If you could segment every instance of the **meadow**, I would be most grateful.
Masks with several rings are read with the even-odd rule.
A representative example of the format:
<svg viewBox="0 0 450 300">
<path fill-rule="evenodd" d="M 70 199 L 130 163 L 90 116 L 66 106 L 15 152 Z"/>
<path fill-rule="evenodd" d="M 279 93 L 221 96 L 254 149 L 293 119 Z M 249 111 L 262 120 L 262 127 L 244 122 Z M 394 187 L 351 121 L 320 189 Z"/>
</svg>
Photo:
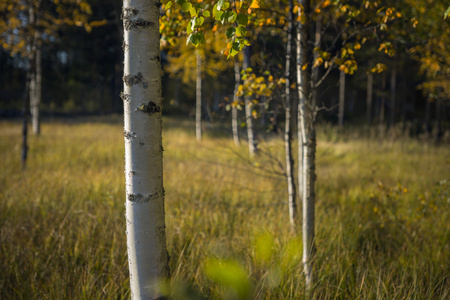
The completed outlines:
<svg viewBox="0 0 450 300">
<path fill-rule="evenodd" d="M 29 136 L 29 159 L 25 171 L 20 167 L 21 127 L 19 122 L 0 121 L 0 299 L 125 299 L 130 298 L 124 215 L 124 146 L 122 120 L 118 117 L 101 120 L 59 121 L 43 123 L 41 137 Z M 356 137 L 349 132 L 338 135 L 331 126 L 319 126 L 317 164 L 316 246 L 314 299 L 449 299 L 450 293 L 450 151 L 448 145 L 436 145 L 413 138 L 385 139 Z M 166 224 L 171 277 L 165 285 L 176 299 L 305 299 L 305 289 L 301 263 L 301 235 L 290 232 L 285 179 L 283 175 L 283 143 L 281 137 L 273 136 L 260 143 L 261 153 L 253 160 L 249 160 L 245 143 L 236 148 L 227 131 L 210 129 L 201 143 L 195 141 L 194 125 L 191 121 L 166 118 L 164 122 L 164 182 L 166 194 Z"/>
</svg>

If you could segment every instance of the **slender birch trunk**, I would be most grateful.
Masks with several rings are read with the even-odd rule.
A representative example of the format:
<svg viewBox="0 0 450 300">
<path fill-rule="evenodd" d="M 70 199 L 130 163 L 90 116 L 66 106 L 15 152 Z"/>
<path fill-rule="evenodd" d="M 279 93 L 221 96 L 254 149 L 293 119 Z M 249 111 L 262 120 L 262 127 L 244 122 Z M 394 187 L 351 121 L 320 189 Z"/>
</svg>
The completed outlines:
<svg viewBox="0 0 450 300">
<path fill-rule="evenodd" d="M 252 116 L 252 104 L 251 99 L 247 96 L 244 97 L 245 107 L 245 112 L 247 129 L 247 133 L 249 149 L 249 153 L 250 157 L 254 157 L 257 151 L 254 135 L 253 123 Z M 249 47 L 245 47 L 244 52 L 243 69 L 247 69 L 250 65 L 250 57 L 251 51 Z"/>
<path fill-rule="evenodd" d="M 124 46 L 124 91 L 123 95 L 124 103 L 125 176 L 126 180 L 126 219 L 128 254 L 131 290 L 132 299 L 157 299 L 163 296 L 159 288 L 160 281 L 169 276 L 168 261 L 168 255 L 166 247 L 163 179 L 162 144 L 162 115 L 161 74 L 159 40 L 159 1 L 131 0 L 123 0 Z"/>
<path fill-rule="evenodd" d="M 33 132 L 36 136 L 40 134 L 40 113 L 39 108 L 41 100 L 42 88 L 42 71 L 41 64 L 42 66 L 40 34 L 37 28 L 39 24 L 39 16 L 40 1 L 36 1 L 35 5 L 31 4 L 29 10 L 29 22 L 31 27 L 35 29 L 33 36 L 31 44 L 31 72 L 29 89 L 30 97 L 29 96 L 30 103 L 31 122 L 32 124 Z"/>
<path fill-rule="evenodd" d="M 371 72 L 372 66 L 372 61 L 369 61 L 369 69 L 367 75 L 367 85 L 366 104 L 366 112 L 367 124 L 369 128 L 371 124 L 372 107 L 373 89 L 373 73 Z"/>
<path fill-rule="evenodd" d="M 289 0 L 289 5 L 288 29 L 287 38 L 286 55 L 285 74 L 285 115 L 285 133 L 284 138 L 286 166 L 286 174 L 288 193 L 289 215 L 290 223 L 292 231 L 295 231 L 297 216 L 296 190 L 293 169 L 294 171 L 294 163 L 292 151 L 293 132 L 292 112 L 293 101 L 290 89 L 291 70 L 292 48 L 293 22 L 293 0 Z"/>
<path fill-rule="evenodd" d="M 201 67 L 202 61 L 200 52 L 196 49 L 196 137 L 197 141 L 201 141 L 202 135 L 202 88 Z"/>
<path fill-rule="evenodd" d="M 315 36 L 314 47 L 316 48 L 320 48 L 321 44 L 321 15 L 318 15 L 315 24 Z M 313 103 L 317 103 L 317 89 L 316 85 L 319 79 L 319 68 L 317 65 L 312 72 L 314 89 L 313 87 L 312 92 L 312 101 Z M 316 61 L 316 59 L 320 57 L 319 53 L 318 51 L 314 51 L 314 61 Z"/>
<path fill-rule="evenodd" d="M 313 259 L 315 251 L 314 241 L 315 211 L 315 154 L 316 148 L 315 125 L 315 115 L 316 109 L 315 105 L 311 100 L 311 52 L 308 46 L 309 36 L 308 38 L 311 10 L 309 0 L 299 0 L 299 6 L 303 8 L 303 12 L 299 10 L 299 14 L 303 14 L 302 18 L 303 22 L 298 22 L 297 43 L 297 82 L 299 98 L 298 119 L 299 153 L 302 153 L 302 159 L 304 160 L 299 162 L 299 182 L 302 186 L 302 197 L 303 219 L 302 226 L 303 238 L 303 264 L 306 283 L 306 288 L 309 294 L 312 289 L 314 279 L 313 272 Z"/>
<path fill-rule="evenodd" d="M 236 106 L 232 104 L 232 127 L 233 139 L 236 146 L 240 145 L 239 135 L 238 118 L 238 110 Z M 237 96 L 238 90 L 240 83 L 240 71 L 238 58 L 236 57 L 234 64 L 235 83 L 233 101 L 235 103 L 239 102 L 239 97 Z"/>
<path fill-rule="evenodd" d="M 341 70 L 340 71 L 339 90 L 339 108 L 338 123 L 339 129 L 341 129 L 342 130 L 344 122 L 344 118 L 345 98 L 345 72 Z"/>
</svg>

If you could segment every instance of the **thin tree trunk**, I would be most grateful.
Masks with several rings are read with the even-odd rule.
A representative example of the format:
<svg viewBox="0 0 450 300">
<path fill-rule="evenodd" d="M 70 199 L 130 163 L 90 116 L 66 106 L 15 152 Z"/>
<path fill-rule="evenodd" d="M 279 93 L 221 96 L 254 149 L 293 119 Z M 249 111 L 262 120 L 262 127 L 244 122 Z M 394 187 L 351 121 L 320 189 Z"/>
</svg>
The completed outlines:
<svg viewBox="0 0 450 300">
<path fill-rule="evenodd" d="M 197 141 L 201 141 L 202 135 L 202 88 L 201 67 L 202 61 L 200 52 L 197 49 L 196 54 L 196 137 Z"/>
<path fill-rule="evenodd" d="M 308 0 L 300 0 L 299 4 L 304 10 L 298 12 L 303 14 L 302 18 L 303 22 L 298 22 L 297 43 L 297 82 L 299 98 L 298 121 L 299 151 L 302 155 L 303 161 L 299 162 L 299 182 L 302 186 L 302 197 L 303 219 L 302 232 L 303 230 L 303 264 L 307 290 L 310 295 L 314 281 L 313 270 L 313 259 L 315 251 L 314 240 L 315 206 L 315 151 L 316 147 L 315 126 L 315 105 L 311 100 L 311 55 L 308 46 L 309 37 L 308 36 L 310 21 L 310 5 Z"/>
<path fill-rule="evenodd" d="M 314 46 L 316 49 L 321 47 L 321 15 L 318 15 L 315 24 L 315 39 Z M 317 94 L 317 89 L 316 85 L 319 79 L 319 68 L 318 66 L 313 69 L 313 81 L 314 87 L 312 90 L 312 101 L 317 104 L 318 99 Z M 319 53 L 318 51 L 314 51 L 314 61 L 320 57 Z"/>
<path fill-rule="evenodd" d="M 338 123 L 339 129 L 341 129 L 342 130 L 344 122 L 344 118 L 345 98 L 345 72 L 341 70 L 340 71 L 339 90 L 339 108 Z"/>
<path fill-rule="evenodd" d="M 125 144 L 126 210 L 126 219 L 128 254 L 130 273 L 131 295 L 132 299 L 157 299 L 163 296 L 158 283 L 169 276 L 168 259 L 166 244 L 163 177 L 162 144 L 162 115 L 161 74 L 159 40 L 159 8 L 152 2 L 141 0 L 123 0 L 124 48 L 124 134 Z"/>
<path fill-rule="evenodd" d="M 42 91 L 42 63 L 41 50 L 40 33 L 38 29 L 39 21 L 39 17 L 40 1 L 36 1 L 35 6 L 30 4 L 29 14 L 29 18 L 30 26 L 34 28 L 34 32 L 33 39 L 31 47 L 32 58 L 32 62 L 30 82 L 30 103 L 31 121 L 34 135 L 40 135 L 40 106 Z"/>
<path fill-rule="evenodd" d="M 372 66 L 372 61 L 369 61 L 369 69 L 367 75 L 367 85 L 366 104 L 366 112 L 367 124 L 369 128 L 371 124 L 372 111 L 372 107 L 373 89 L 373 73 L 371 72 Z"/>
<path fill-rule="evenodd" d="M 286 166 L 286 173 L 288 193 L 289 214 L 291 229 L 295 231 L 297 216 L 297 209 L 296 194 L 294 174 L 293 172 L 294 168 L 294 163 L 292 151 L 293 132 L 292 128 L 293 126 L 292 117 L 292 111 L 293 101 L 290 89 L 291 70 L 292 48 L 293 22 L 293 0 L 289 0 L 289 10 L 288 29 L 286 53 L 285 76 L 286 83 L 285 86 L 285 101 L 286 105 L 285 112 L 285 133 L 284 137 Z"/>
<path fill-rule="evenodd" d="M 390 128 L 393 128 L 395 121 L 395 111 L 396 103 L 397 83 L 397 63 L 394 61 L 392 66 L 390 82 L 390 117 L 389 124 Z"/>
<path fill-rule="evenodd" d="M 244 97 L 245 107 L 245 111 L 247 130 L 247 136 L 248 140 L 249 152 L 250 157 L 254 157 L 257 151 L 254 135 L 253 123 L 252 116 L 252 104 L 251 99 L 247 96 Z M 244 52 L 243 69 L 247 69 L 250 65 L 250 56 L 251 52 L 250 47 L 245 47 Z"/>
<path fill-rule="evenodd" d="M 238 110 L 236 106 L 237 105 L 232 105 L 232 125 L 233 139 L 236 146 L 240 145 L 239 135 L 238 118 Z M 237 96 L 238 90 L 240 83 L 240 71 L 238 58 L 236 57 L 234 64 L 235 84 L 233 100 L 234 104 L 237 104 L 239 101 L 239 97 Z"/>
</svg>

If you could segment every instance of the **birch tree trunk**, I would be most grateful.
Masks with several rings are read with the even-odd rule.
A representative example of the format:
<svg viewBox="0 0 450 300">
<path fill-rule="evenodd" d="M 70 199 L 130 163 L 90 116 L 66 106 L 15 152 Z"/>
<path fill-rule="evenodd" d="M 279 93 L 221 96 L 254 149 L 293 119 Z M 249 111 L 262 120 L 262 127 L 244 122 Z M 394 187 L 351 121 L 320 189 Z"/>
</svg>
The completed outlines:
<svg viewBox="0 0 450 300">
<path fill-rule="evenodd" d="M 344 118 L 345 98 L 345 72 L 341 70 L 340 71 L 339 90 L 339 106 L 338 125 L 339 129 L 341 129 L 342 130 L 344 122 Z"/>
<path fill-rule="evenodd" d="M 160 291 L 158 285 L 161 280 L 169 276 L 168 261 L 168 255 L 166 246 L 163 178 L 162 149 L 162 115 L 161 74 L 159 40 L 159 0 L 123 0 L 124 46 L 124 91 L 123 95 L 124 103 L 125 176 L 126 180 L 126 222 L 129 268 L 132 299 L 157 299 L 163 296 Z"/>
<path fill-rule="evenodd" d="M 290 223 L 292 231 L 295 231 L 297 216 L 296 191 L 293 171 L 294 169 L 294 162 L 292 152 L 293 131 L 292 129 L 293 125 L 292 118 L 292 105 L 293 100 L 290 91 L 291 68 L 293 23 L 293 0 L 289 0 L 288 32 L 287 39 L 285 73 L 285 115 L 285 133 L 284 138 L 286 166 L 286 174 L 288 193 L 289 215 Z"/>
<path fill-rule="evenodd" d="M 201 141 L 202 135 L 202 88 L 201 67 L 202 61 L 200 52 L 196 49 L 196 137 L 197 141 Z"/>
<path fill-rule="evenodd" d="M 42 95 L 42 65 L 41 50 L 39 45 L 35 53 L 35 72 L 32 77 L 33 82 L 32 86 L 33 88 L 30 92 L 30 101 L 31 113 L 32 119 L 31 117 L 33 132 L 36 135 L 40 135 L 40 106 Z"/>
<path fill-rule="evenodd" d="M 232 127 L 233 139 L 236 146 L 240 145 L 239 135 L 238 118 L 238 110 L 236 106 L 232 104 Z M 234 63 L 235 84 L 233 100 L 234 104 L 235 103 L 239 102 L 239 97 L 237 96 L 238 90 L 240 83 L 240 73 L 239 62 L 237 58 L 237 56 Z"/>
<path fill-rule="evenodd" d="M 250 157 L 254 157 L 254 154 L 255 156 L 257 150 L 254 135 L 254 133 L 252 115 L 252 104 L 251 99 L 247 96 L 244 97 L 245 107 L 245 111 L 247 130 L 248 143 L 249 149 L 249 153 Z M 250 47 L 245 47 L 244 52 L 243 69 L 247 69 L 250 65 L 250 56 L 251 52 Z"/>
<path fill-rule="evenodd" d="M 321 44 L 321 15 L 318 15 L 315 24 L 315 36 L 314 47 L 316 48 L 320 48 Z M 312 90 L 312 101 L 317 104 L 317 89 L 316 85 L 319 79 L 319 68 L 317 65 L 312 71 L 313 80 L 313 84 L 314 88 Z M 319 51 L 315 51 L 314 54 L 314 61 L 320 57 Z"/>
<path fill-rule="evenodd" d="M 366 112 L 367 124 L 369 128 L 371 124 L 372 107 L 373 89 L 373 73 L 371 72 L 372 66 L 372 61 L 369 61 L 369 69 L 367 75 L 367 85 L 366 104 Z"/>
<path fill-rule="evenodd" d="M 34 29 L 34 33 L 31 44 L 31 72 L 29 88 L 30 97 L 30 108 L 32 128 L 35 135 L 40 135 L 40 112 L 39 108 L 41 100 L 42 90 L 42 64 L 41 49 L 40 34 L 38 29 L 39 21 L 39 16 L 40 1 L 36 1 L 35 6 L 32 4 L 30 4 L 29 13 L 29 19 L 30 27 Z"/>
<path fill-rule="evenodd" d="M 298 121 L 299 153 L 302 153 L 302 161 L 299 162 L 299 185 L 302 184 L 302 197 L 303 219 L 302 226 L 303 238 L 303 264 L 307 290 L 310 294 L 313 284 L 313 257 L 315 252 L 314 239 L 315 213 L 315 154 L 316 148 L 315 125 L 315 115 L 316 109 L 315 105 L 311 100 L 311 52 L 308 46 L 309 36 L 308 38 L 311 10 L 309 0 L 299 0 L 299 6 L 303 8 L 303 12 L 299 10 L 299 14 L 304 14 L 301 18 L 303 22 L 298 22 L 297 43 L 297 81 L 299 101 L 298 116 Z"/>
</svg>

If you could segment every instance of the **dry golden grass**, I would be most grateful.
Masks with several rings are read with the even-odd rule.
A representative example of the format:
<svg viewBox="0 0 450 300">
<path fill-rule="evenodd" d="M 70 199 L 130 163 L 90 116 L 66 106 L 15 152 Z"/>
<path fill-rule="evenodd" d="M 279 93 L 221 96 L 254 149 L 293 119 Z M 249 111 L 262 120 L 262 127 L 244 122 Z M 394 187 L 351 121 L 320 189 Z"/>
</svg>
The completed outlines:
<svg viewBox="0 0 450 300">
<path fill-rule="evenodd" d="M 44 123 L 41 137 L 30 136 L 30 153 L 27 169 L 22 172 L 20 162 L 20 123 L 0 122 L 0 275 L 0 299 L 120 299 L 129 297 L 124 216 L 123 129 L 119 120 L 98 121 Z M 409 139 L 386 142 L 363 139 L 348 139 L 342 143 L 323 129 L 320 133 L 317 157 L 317 243 L 315 299 L 444 299 L 449 296 L 450 277 L 450 182 L 450 152 L 448 147 L 423 144 Z M 167 237 L 172 277 L 169 283 L 175 298 L 193 299 L 195 295 L 212 299 L 246 297 L 261 299 L 301 299 L 305 297 L 301 263 L 301 239 L 289 231 L 285 184 L 278 161 L 284 162 L 282 141 L 277 137 L 261 143 L 263 153 L 252 161 L 248 159 L 246 145 L 235 148 L 231 139 L 211 131 L 201 143 L 195 142 L 192 122 L 166 119 L 164 135 L 164 181 L 166 193 Z"/>
</svg>

